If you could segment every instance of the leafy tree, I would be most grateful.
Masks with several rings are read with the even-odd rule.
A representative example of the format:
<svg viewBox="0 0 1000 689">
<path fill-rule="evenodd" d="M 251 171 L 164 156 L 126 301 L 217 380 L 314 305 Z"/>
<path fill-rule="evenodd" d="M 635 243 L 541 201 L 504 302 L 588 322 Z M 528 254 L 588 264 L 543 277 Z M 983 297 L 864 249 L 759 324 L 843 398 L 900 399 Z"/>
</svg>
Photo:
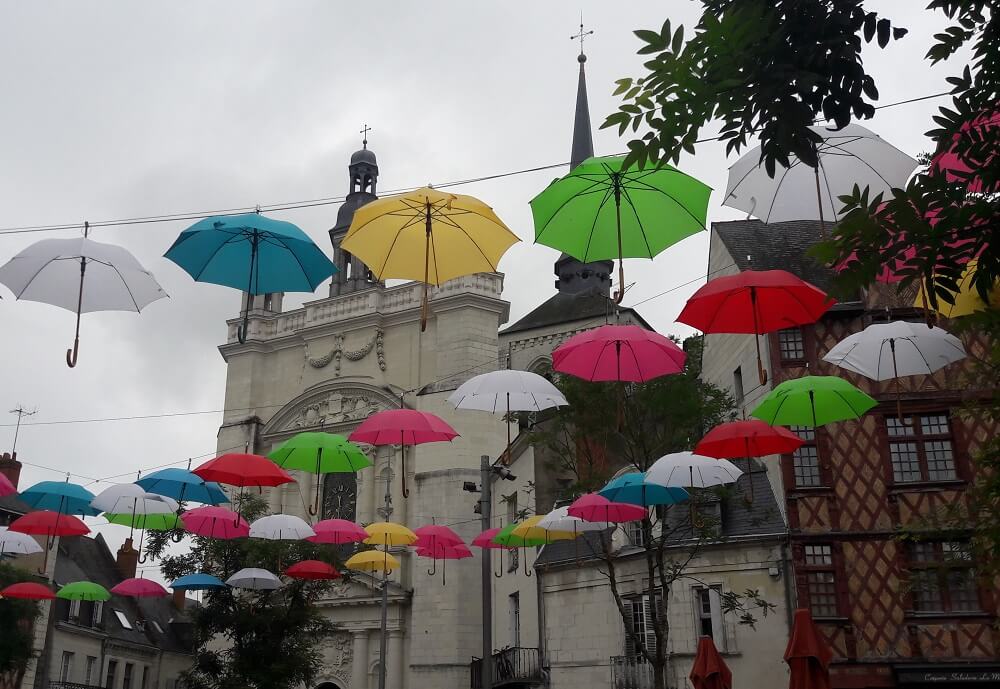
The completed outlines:
<svg viewBox="0 0 1000 689">
<path fill-rule="evenodd" d="M 592 383 L 568 376 L 557 376 L 555 382 L 570 404 L 537 425 L 531 432 L 530 440 L 549 457 L 554 470 L 574 478 L 573 493 L 595 491 L 624 466 L 644 472 L 663 454 L 688 449 L 711 427 L 732 417 L 733 402 L 728 394 L 700 379 L 701 338 L 691 338 L 684 343 L 689 356 L 683 373 L 661 377 L 643 384 L 623 386 L 617 383 Z M 648 648 L 643 637 L 631 625 L 631 616 L 619 586 L 622 562 L 606 535 L 602 540 L 599 571 L 606 577 L 613 597 L 633 645 L 653 668 L 655 689 L 665 689 L 670 627 L 668 615 L 669 592 L 675 583 L 695 579 L 688 571 L 690 563 L 707 545 L 720 542 L 718 521 L 703 513 L 704 504 L 721 499 L 733 499 L 732 491 L 721 488 L 692 492 L 693 504 L 654 509 L 642 522 L 642 558 L 645 564 L 645 577 L 658 592 L 651 596 L 651 623 L 655 632 L 656 648 Z M 775 608 L 755 590 L 723 593 L 722 607 L 725 612 L 736 614 L 741 624 L 751 625 Z"/>
<path fill-rule="evenodd" d="M 0 689 L 16 689 L 20 685 L 30 660 L 34 657 L 33 642 L 33 634 L 34 622 L 40 613 L 38 604 L 34 601 L 17 599 L 2 599 L 0 603 L 0 627 L 3 631 L 0 635 Z M 0 588 L 19 582 L 36 580 L 29 573 L 9 564 L 0 562 Z"/>
<path fill-rule="evenodd" d="M 250 591 L 227 588 L 207 591 L 201 606 L 193 609 L 195 660 L 193 668 L 184 674 L 183 680 L 190 689 L 290 689 L 303 685 L 310 686 L 321 666 L 323 642 L 336 628 L 317 608 L 316 603 L 328 589 L 329 582 L 293 580 L 276 591 Z M 275 571 L 304 559 L 316 559 L 337 564 L 333 548 L 300 541 L 273 541 L 258 539 L 223 540 L 194 536 L 190 550 L 180 555 L 165 555 L 171 533 L 162 532 L 151 536 L 147 546 L 148 556 L 162 557 L 161 571 L 168 580 L 196 572 L 210 573 L 224 580 L 244 567 L 257 567 Z M 249 522 L 267 513 L 266 500 L 250 494 L 241 501 L 239 511 Z"/>
</svg>

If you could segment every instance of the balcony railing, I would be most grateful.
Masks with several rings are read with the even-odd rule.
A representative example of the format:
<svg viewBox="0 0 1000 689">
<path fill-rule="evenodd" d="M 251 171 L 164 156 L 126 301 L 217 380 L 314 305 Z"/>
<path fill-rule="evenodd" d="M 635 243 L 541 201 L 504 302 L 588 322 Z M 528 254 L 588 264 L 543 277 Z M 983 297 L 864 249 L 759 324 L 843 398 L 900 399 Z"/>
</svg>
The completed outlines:
<svg viewBox="0 0 1000 689">
<path fill-rule="evenodd" d="M 539 652 L 537 648 L 511 647 L 495 652 L 492 657 L 492 686 L 497 688 L 513 684 L 541 684 L 543 680 L 539 657 Z M 482 659 L 475 657 L 470 667 L 471 671 L 471 689 L 482 689 Z"/>
<path fill-rule="evenodd" d="M 612 689 L 651 689 L 654 685 L 654 678 L 653 667 L 642 656 L 612 656 L 610 662 L 612 673 Z"/>
<path fill-rule="evenodd" d="M 49 681 L 49 689 L 104 689 L 99 685 L 93 685 L 78 683 L 58 681 Z"/>
</svg>

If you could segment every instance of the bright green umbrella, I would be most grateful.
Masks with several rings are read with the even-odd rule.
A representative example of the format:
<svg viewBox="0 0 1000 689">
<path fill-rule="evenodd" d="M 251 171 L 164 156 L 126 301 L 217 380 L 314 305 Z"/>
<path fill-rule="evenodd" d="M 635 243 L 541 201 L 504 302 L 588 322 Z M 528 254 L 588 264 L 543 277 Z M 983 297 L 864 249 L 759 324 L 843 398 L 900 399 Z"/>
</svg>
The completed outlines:
<svg viewBox="0 0 1000 689">
<path fill-rule="evenodd" d="M 512 532 L 521 523 L 516 522 L 503 527 L 491 540 L 495 544 L 511 549 L 516 548 L 525 548 L 546 545 L 547 543 L 546 539 L 531 537 L 526 538 L 514 535 Z M 525 559 L 524 566 L 524 572 L 526 576 L 532 576 L 527 566 L 527 562 Z"/>
<path fill-rule="evenodd" d="M 878 403 L 846 380 L 833 376 L 807 376 L 785 381 L 774 388 L 750 414 L 772 425 L 794 425 L 815 427 L 842 420 L 859 418 Z"/>
<path fill-rule="evenodd" d="M 56 595 L 59 598 L 70 600 L 95 601 L 105 601 L 111 598 L 110 592 L 101 585 L 87 581 L 77 581 L 65 585 L 60 588 Z"/>
<path fill-rule="evenodd" d="M 310 514 L 317 515 L 320 493 L 320 474 L 356 472 L 373 464 L 368 457 L 355 445 L 340 435 L 321 432 L 303 432 L 294 436 L 269 453 L 268 457 L 282 468 L 288 470 L 297 470 L 315 473 L 317 477 L 314 503 L 309 509 Z"/>
<path fill-rule="evenodd" d="M 620 303 L 624 295 L 624 275 L 621 260 L 626 257 L 652 258 L 670 246 L 705 228 L 707 209 L 711 188 L 694 178 L 668 165 L 656 168 L 622 170 L 623 156 L 586 159 L 565 176 L 554 181 L 530 202 L 536 231 L 535 242 L 558 249 L 586 263 L 617 258 L 619 262 L 619 284 L 614 300 Z"/>
<path fill-rule="evenodd" d="M 133 514 L 129 513 L 104 513 L 104 517 L 108 522 L 142 530 L 146 529 L 163 531 L 176 529 L 184 527 L 176 513 Z"/>
</svg>

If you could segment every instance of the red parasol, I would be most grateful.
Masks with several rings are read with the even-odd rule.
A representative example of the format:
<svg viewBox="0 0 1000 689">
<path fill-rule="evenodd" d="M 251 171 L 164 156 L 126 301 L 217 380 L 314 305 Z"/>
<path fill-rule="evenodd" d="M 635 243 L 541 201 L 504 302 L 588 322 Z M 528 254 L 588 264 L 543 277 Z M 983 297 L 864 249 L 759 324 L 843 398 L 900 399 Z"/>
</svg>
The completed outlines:
<svg viewBox="0 0 1000 689">
<path fill-rule="evenodd" d="M 316 560 L 303 560 L 287 568 L 284 573 L 289 577 L 308 580 L 323 580 L 340 578 L 341 574 L 330 564 Z"/>
<path fill-rule="evenodd" d="M 683 371 L 686 355 L 682 349 L 670 339 L 655 332 L 632 325 L 606 325 L 574 335 L 552 352 L 553 369 L 589 381 L 645 382 L 654 378 Z"/>
<path fill-rule="evenodd" d="M 745 457 L 761 457 L 774 454 L 789 454 L 800 448 L 804 442 L 795 434 L 782 426 L 771 426 L 762 420 L 752 420 L 735 421 L 718 425 L 703 437 L 694 448 L 694 453 L 719 459 L 729 459 Z"/>
<path fill-rule="evenodd" d="M 732 673 L 719 653 L 711 636 L 702 636 L 699 640 L 695 659 L 689 677 L 694 689 L 732 689 Z"/>
<path fill-rule="evenodd" d="M 44 574 L 47 569 L 48 551 L 52 546 L 52 537 L 57 536 L 72 536 L 85 535 L 91 531 L 82 520 L 74 516 L 48 510 L 40 510 L 25 514 L 14 521 L 8 527 L 10 531 L 18 532 L 31 535 L 46 535 L 45 555 L 42 567 L 39 572 Z"/>
<path fill-rule="evenodd" d="M 208 461 L 191 471 L 205 481 L 212 481 L 242 488 L 249 486 L 276 486 L 295 481 L 292 477 L 268 458 L 258 455 L 238 453 L 228 453 Z"/>
<path fill-rule="evenodd" d="M 165 597 L 171 594 L 161 585 L 154 581 L 141 578 L 127 578 L 110 589 L 110 592 L 117 595 L 131 597 Z"/>
<path fill-rule="evenodd" d="M 313 525 L 314 535 L 305 540 L 316 543 L 339 545 L 362 542 L 370 536 L 362 527 L 351 521 L 342 519 L 328 519 L 320 521 Z"/>
<path fill-rule="evenodd" d="M 8 586 L 0 590 L 0 598 L 8 598 L 38 600 L 48 600 L 55 599 L 55 594 L 47 587 L 41 584 L 32 582 L 20 582 Z"/>
<path fill-rule="evenodd" d="M 792 633 L 785 651 L 784 658 L 790 669 L 789 689 L 831 689 L 829 667 L 833 654 L 828 644 L 822 637 L 812 618 L 810 611 L 806 609 L 799 609 L 795 611 Z"/>
</svg>

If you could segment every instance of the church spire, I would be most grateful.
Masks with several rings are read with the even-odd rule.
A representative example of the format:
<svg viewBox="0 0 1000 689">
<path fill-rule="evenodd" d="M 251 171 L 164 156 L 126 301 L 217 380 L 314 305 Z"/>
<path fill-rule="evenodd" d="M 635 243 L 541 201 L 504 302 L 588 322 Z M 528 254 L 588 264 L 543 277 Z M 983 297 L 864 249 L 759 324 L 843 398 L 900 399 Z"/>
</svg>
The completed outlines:
<svg viewBox="0 0 1000 689">
<path fill-rule="evenodd" d="M 580 40 L 580 52 L 577 59 L 579 63 L 579 73 L 573 136 L 570 163 L 570 169 L 574 168 L 584 160 L 594 155 L 594 150 L 586 83 L 585 68 L 586 56 L 584 52 L 584 38 L 594 33 L 593 29 L 585 32 L 581 15 L 580 31 L 577 35 L 571 36 L 571 40 Z"/>
</svg>

